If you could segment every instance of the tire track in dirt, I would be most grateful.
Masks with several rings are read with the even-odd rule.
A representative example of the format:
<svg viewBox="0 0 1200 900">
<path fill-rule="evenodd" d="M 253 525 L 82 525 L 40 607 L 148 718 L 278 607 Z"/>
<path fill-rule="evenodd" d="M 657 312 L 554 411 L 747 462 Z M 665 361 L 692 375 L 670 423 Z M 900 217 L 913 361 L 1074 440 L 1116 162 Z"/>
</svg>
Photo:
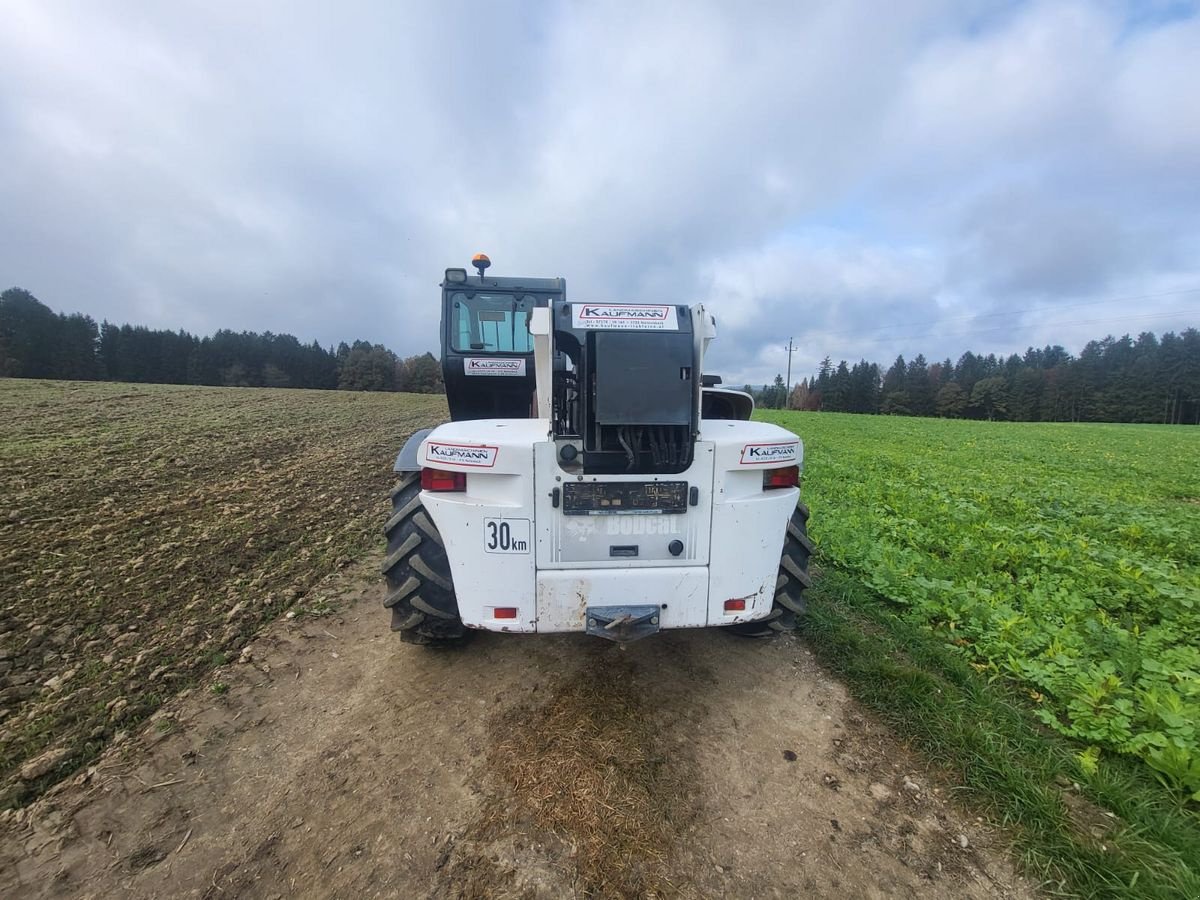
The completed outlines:
<svg viewBox="0 0 1200 900">
<path fill-rule="evenodd" d="M 693 794 L 695 760 L 691 744 L 672 741 L 653 693 L 644 690 L 636 665 L 617 647 L 596 642 L 582 650 L 583 665 L 537 701 L 497 712 L 490 718 L 486 776 L 492 790 L 480 818 L 458 839 L 437 881 L 443 894 L 485 898 L 520 881 L 524 890 L 535 878 L 552 895 L 555 881 L 533 873 L 554 868 L 555 856 L 570 860 L 572 888 L 588 896 L 652 896 L 677 892 L 682 885 L 667 866 L 677 836 L 699 813 L 698 797 Z M 543 860 L 524 852 L 520 867 L 513 862 L 526 847 L 514 847 L 513 836 L 532 833 Z M 690 704 L 707 677 L 686 683 L 675 697 L 676 708 Z"/>
<path fill-rule="evenodd" d="M 434 652 L 401 644 L 388 632 L 381 588 L 369 565 L 356 565 L 314 589 L 337 611 L 325 617 L 278 621 L 261 632 L 242 659 L 166 706 L 141 732 L 116 745 L 82 775 L 0 821 L 0 895 L 31 897 L 487 897 L 652 896 L 1006 897 L 1032 894 L 1012 870 L 999 837 L 943 800 L 944 792 L 892 736 L 866 718 L 793 636 L 767 642 L 741 641 L 719 631 L 667 632 L 626 649 L 581 636 L 482 635 L 461 652 Z"/>
</svg>

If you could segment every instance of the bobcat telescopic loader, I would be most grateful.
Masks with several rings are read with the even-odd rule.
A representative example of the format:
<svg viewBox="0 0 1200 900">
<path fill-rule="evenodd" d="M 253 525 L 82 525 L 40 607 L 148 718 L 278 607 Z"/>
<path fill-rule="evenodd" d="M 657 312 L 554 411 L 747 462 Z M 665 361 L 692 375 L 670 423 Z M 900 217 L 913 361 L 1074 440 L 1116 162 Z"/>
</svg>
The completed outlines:
<svg viewBox="0 0 1200 900">
<path fill-rule="evenodd" d="M 567 302 L 563 279 L 484 277 L 489 261 L 482 254 L 473 260 L 479 275 L 447 268 L 442 286 L 441 359 L 452 422 L 412 435 L 394 464 L 402 479 L 393 493 L 385 571 L 393 626 L 405 641 L 423 644 L 454 644 L 475 629 L 523 633 L 582 632 L 624 643 L 667 629 L 724 626 L 744 635 L 765 636 L 789 629 L 804 606 L 810 544 L 798 488 L 803 446 L 797 436 L 775 425 L 748 421 L 754 404 L 748 395 L 715 387 L 721 379 L 702 375 L 705 350 L 715 334 L 715 319 L 700 305 Z"/>
</svg>

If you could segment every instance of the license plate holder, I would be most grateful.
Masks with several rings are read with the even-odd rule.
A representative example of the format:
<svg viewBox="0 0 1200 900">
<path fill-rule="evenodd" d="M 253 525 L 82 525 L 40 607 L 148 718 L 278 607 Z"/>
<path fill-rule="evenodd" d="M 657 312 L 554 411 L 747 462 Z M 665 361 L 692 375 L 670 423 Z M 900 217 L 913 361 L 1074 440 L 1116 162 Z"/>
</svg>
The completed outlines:
<svg viewBox="0 0 1200 900">
<path fill-rule="evenodd" d="M 634 482 L 623 481 L 619 482 L 568 482 L 563 485 L 563 515 L 657 515 L 686 513 L 689 505 L 689 490 L 687 481 L 666 481 Z"/>
</svg>

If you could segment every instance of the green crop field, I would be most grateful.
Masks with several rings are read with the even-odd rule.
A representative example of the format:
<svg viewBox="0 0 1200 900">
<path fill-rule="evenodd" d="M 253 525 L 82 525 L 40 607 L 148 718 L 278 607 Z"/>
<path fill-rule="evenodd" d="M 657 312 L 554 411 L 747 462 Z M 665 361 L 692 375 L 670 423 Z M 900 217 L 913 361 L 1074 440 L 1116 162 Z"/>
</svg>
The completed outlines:
<svg viewBox="0 0 1200 900">
<path fill-rule="evenodd" d="M 960 653 L 982 676 L 1015 679 L 1046 725 L 1083 743 L 1077 763 L 1087 773 L 1104 753 L 1139 756 L 1171 790 L 1200 799 L 1200 463 L 1200 429 L 1147 426 L 994 423 L 764 411 L 760 416 L 798 432 L 806 442 L 805 496 L 812 510 L 811 530 L 825 562 L 851 573 L 897 606 L 904 619 L 931 631 Z"/>
</svg>

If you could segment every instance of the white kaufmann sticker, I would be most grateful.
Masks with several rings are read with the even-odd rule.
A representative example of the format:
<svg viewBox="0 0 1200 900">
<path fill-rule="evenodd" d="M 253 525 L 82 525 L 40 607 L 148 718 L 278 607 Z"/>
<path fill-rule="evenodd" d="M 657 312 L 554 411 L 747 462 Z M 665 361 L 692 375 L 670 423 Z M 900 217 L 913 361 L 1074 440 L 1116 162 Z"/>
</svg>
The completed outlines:
<svg viewBox="0 0 1200 900">
<path fill-rule="evenodd" d="M 740 461 L 741 465 L 761 465 L 796 461 L 798 446 L 796 442 L 749 443 L 743 447 Z"/>
<path fill-rule="evenodd" d="M 529 554 L 531 550 L 531 522 L 527 519 L 500 519 L 486 518 L 484 522 L 484 552 L 507 554 Z"/>
<path fill-rule="evenodd" d="M 498 358 L 469 358 L 464 358 L 464 371 L 467 376 L 515 376 L 520 377 L 526 375 L 526 359 Z"/>
<path fill-rule="evenodd" d="M 479 467 L 491 467 L 495 465 L 499 448 L 493 446 L 465 445 L 431 441 L 426 443 L 425 458 L 427 462 Z"/>
<path fill-rule="evenodd" d="M 576 303 L 572 305 L 572 323 L 574 328 L 597 329 L 653 330 L 678 331 L 677 309 L 671 305 L 602 304 Z"/>
</svg>

